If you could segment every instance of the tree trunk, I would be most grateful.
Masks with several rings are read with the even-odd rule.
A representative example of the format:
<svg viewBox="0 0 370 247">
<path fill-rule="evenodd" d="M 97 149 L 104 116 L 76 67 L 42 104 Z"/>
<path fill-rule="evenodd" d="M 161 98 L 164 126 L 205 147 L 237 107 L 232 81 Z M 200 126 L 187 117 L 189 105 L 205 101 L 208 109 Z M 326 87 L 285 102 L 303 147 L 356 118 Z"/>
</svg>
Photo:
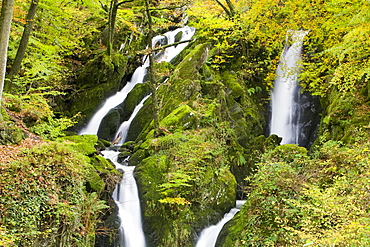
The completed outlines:
<svg viewBox="0 0 370 247">
<path fill-rule="evenodd" d="M 111 0 L 110 7 L 108 13 L 109 17 L 108 18 L 108 41 L 107 54 L 110 55 L 111 55 L 113 48 L 113 41 L 115 30 L 115 26 L 117 15 L 117 13 L 119 6 L 125 3 L 133 2 L 133 0 L 128 0 L 120 2 L 117 0 Z"/>
<path fill-rule="evenodd" d="M 233 5 L 230 0 L 226 0 L 227 6 L 230 8 L 228 8 L 224 5 L 218 0 L 215 0 L 224 10 L 229 17 L 232 18 L 235 14 L 234 6 Z"/>
<path fill-rule="evenodd" d="M 30 35 L 32 31 L 34 19 L 38 5 L 39 0 L 33 0 L 30 5 L 30 6 L 26 19 L 26 25 L 25 23 L 23 34 L 18 48 L 17 53 L 10 71 L 8 76 L 10 80 L 5 86 L 5 91 L 8 92 L 10 91 L 12 85 L 11 81 L 15 75 L 19 72 L 23 58 L 24 58 L 25 53 L 28 43 Z"/>
<path fill-rule="evenodd" d="M 233 4 L 232 4 L 230 0 L 226 0 L 227 4 L 228 5 L 231 16 L 229 17 L 233 17 L 235 14 L 235 8 Z"/>
<path fill-rule="evenodd" d="M 153 119 L 154 121 L 154 136 L 158 135 L 157 134 L 158 129 L 159 125 L 158 114 L 158 107 L 156 91 L 156 84 L 154 66 L 154 62 L 152 48 L 153 50 L 152 44 L 152 40 L 154 35 L 152 26 L 153 26 L 152 20 L 150 12 L 150 8 L 149 0 L 145 0 L 145 10 L 147 15 L 148 21 L 148 26 L 149 30 L 148 35 L 149 59 L 148 76 L 151 88 L 152 98 Z"/>
<path fill-rule="evenodd" d="M 4 86 L 7 58 L 7 53 L 9 41 L 10 31 L 12 19 L 14 3 L 14 0 L 3 0 L 2 3 L 1 13 L 0 20 L 0 108 L 1 108 L 2 95 Z M 1 111 L 0 109 L 0 119 L 1 117 L 2 119 Z"/>
<path fill-rule="evenodd" d="M 111 55 L 112 50 L 114 33 L 115 29 L 115 25 L 118 7 L 118 0 L 111 0 L 110 6 L 108 14 L 109 14 L 108 21 L 108 41 L 107 54 L 110 55 Z"/>
</svg>

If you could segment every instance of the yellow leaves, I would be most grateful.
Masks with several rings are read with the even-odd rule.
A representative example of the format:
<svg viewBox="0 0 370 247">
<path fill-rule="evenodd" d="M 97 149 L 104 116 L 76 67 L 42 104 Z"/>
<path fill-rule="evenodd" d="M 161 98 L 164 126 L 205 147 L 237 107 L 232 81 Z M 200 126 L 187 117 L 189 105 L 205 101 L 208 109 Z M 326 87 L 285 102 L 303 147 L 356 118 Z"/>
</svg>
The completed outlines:
<svg viewBox="0 0 370 247">
<path fill-rule="evenodd" d="M 193 16 L 206 18 L 219 16 L 220 15 L 223 13 L 223 9 L 213 0 L 196 0 L 192 6 L 190 7 L 188 11 L 189 15 L 193 15 Z"/>
<path fill-rule="evenodd" d="M 13 14 L 13 21 L 16 22 L 23 24 L 26 24 L 26 18 L 27 12 L 26 7 L 29 4 L 25 1 L 23 0 L 21 1 L 15 1 L 14 9 Z M 21 2 L 23 3 L 20 3 Z"/>
<path fill-rule="evenodd" d="M 0 226 L 0 246 L 15 246 L 14 241 L 15 243 L 16 239 L 15 236 L 7 233 L 6 229 Z"/>
<path fill-rule="evenodd" d="M 169 197 L 165 197 L 167 198 L 161 199 L 158 201 L 161 203 L 167 204 L 180 205 L 187 205 L 192 204 L 184 198 L 180 197 L 173 198 Z"/>
<path fill-rule="evenodd" d="M 335 85 L 337 89 L 342 92 L 353 92 L 358 90 L 358 88 L 362 86 L 362 80 L 367 73 L 369 72 L 370 68 L 370 60 L 367 59 L 362 61 L 357 61 L 342 63 L 336 68 L 332 78 L 330 81 L 330 85 Z"/>
</svg>

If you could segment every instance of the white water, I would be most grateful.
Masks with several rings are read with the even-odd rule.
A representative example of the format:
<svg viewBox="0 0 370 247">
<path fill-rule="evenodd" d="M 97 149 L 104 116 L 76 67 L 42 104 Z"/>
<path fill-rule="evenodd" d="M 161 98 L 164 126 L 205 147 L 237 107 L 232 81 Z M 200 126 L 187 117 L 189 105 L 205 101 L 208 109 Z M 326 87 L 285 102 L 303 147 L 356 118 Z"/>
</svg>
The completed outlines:
<svg viewBox="0 0 370 247">
<path fill-rule="evenodd" d="M 214 247 L 216 243 L 218 236 L 222 229 L 225 224 L 234 217 L 236 213 L 240 211 L 240 207 L 245 203 L 245 201 L 239 200 L 237 201 L 236 202 L 236 208 L 232 208 L 229 212 L 225 214 L 223 218 L 215 225 L 210 226 L 206 228 L 202 231 L 198 240 L 196 244 L 196 247 Z"/>
<path fill-rule="evenodd" d="M 118 207 L 118 215 L 121 222 L 120 227 L 121 238 L 120 246 L 131 247 L 146 247 L 144 232 L 142 228 L 140 202 L 138 194 L 137 185 L 134 176 L 134 171 L 135 167 L 119 164 L 117 160 L 119 152 L 113 151 L 102 151 L 105 158 L 109 159 L 115 164 L 116 168 L 125 171 L 122 180 L 116 187 L 113 193 L 113 197 Z M 97 134 L 102 120 L 107 113 L 113 108 L 124 102 L 129 92 L 133 89 L 136 84 L 144 82 L 144 78 L 149 64 L 149 59 L 144 57 L 142 66 L 136 69 L 131 79 L 122 90 L 106 100 L 103 106 L 96 112 L 87 125 L 79 134 Z M 185 41 L 191 39 L 195 32 L 195 29 L 190 27 L 184 27 L 153 38 L 152 43 L 152 47 L 174 43 L 176 33 L 182 32 L 181 39 L 176 41 Z M 156 62 L 166 61 L 169 62 L 185 48 L 188 42 L 167 48 L 155 55 Z M 121 124 L 116 136 L 121 132 L 121 139 L 119 144 L 121 144 L 126 140 L 127 132 L 133 120 L 143 105 L 145 101 L 150 95 L 147 95 L 136 107 L 128 120 Z"/>
<path fill-rule="evenodd" d="M 126 84 L 121 90 L 114 95 L 107 99 L 103 106 L 96 112 L 89 122 L 86 127 L 82 129 L 79 133 L 79 135 L 88 134 L 96 135 L 100 126 L 102 120 L 107 113 L 113 108 L 117 106 L 123 102 L 126 98 L 129 92 L 133 89 L 136 84 L 143 82 L 144 77 L 146 73 L 146 69 L 149 65 L 149 61 L 145 61 L 144 65 L 136 69 L 131 79 L 131 81 Z"/>
<path fill-rule="evenodd" d="M 126 139 L 129 128 L 133 120 L 136 116 L 139 111 L 143 106 L 145 101 L 149 98 L 150 95 L 149 95 L 145 97 L 141 100 L 141 101 L 135 108 L 129 119 L 121 124 L 115 136 L 115 140 L 117 138 L 120 133 L 121 137 L 121 138 L 119 142 L 117 143 L 120 145 L 122 145 Z"/>
<path fill-rule="evenodd" d="M 115 164 L 116 168 L 124 171 L 123 177 L 121 182 L 116 187 L 113 193 L 113 198 L 118 207 L 118 215 L 121 221 L 120 226 L 120 232 L 122 232 L 124 237 L 124 247 L 146 247 L 144 233 L 142 229 L 141 214 L 140 202 L 138 194 L 137 185 L 133 174 L 135 167 L 133 166 L 122 165 L 117 162 L 117 159 L 119 152 L 113 151 L 102 151 L 104 157 L 111 160 Z"/>
<path fill-rule="evenodd" d="M 277 75 L 271 95 L 271 113 L 270 134 L 275 134 L 283 138 L 281 144 L 288 144 L 293 143 L 298 144 L 299 132 L 299 127 L 297 123 L 299 116 L 293 114 L 300 114 L 297 104 L 294 99 L 299 93 L 300 88 L 298 85 L 298 74 L 301 67 L 300 63 L 302 47 L 304 38 L 308 31 L 296 31 L 290 30 L 287 35 L 287 41 L 290 37 L 293 42 L 291 46 L 285 47 L 279 64 L 277 70 Z"/>
<path fill-rule="evenodd" d="M 79 133 L 79 135 L 88 134 L 96 135 L 99 129 L 102 120 L 109 111 L 123 102 L 126 98 L 129 92 L 133 89 L 136 84 L 144 82 L 144 78 L 146 74 L 149 64 L 149 60 L 146 56 L 143 59 L 143 65 L 137 68 L 132 76 L 131 81 L 126 84 L 121 90 L 114 95 L 107 99 L 103 105 L 94 115 L 90 120 L 85 128 L 82 129 Z M 183 32 L 180 41 L 190 40 L 195 32 L 195 28 L 189 27 L 182 27 L 184 28 L 179 28 L 173 31 L 168 32 L 163 35 L 159 35 L 153 38 L 152 42 L 152 46 L 155 47 L 158 45 L 158 42 L 163 43 L 159 45 L 172 44 L 175 40 L 175 35 L 180 32 Z M 160 62 L 164 61 L 169 62 L 177 55 L 186 47 L 188 42 L 174 46 L 168 47 L 156 57 L 156 62 Z M 160 42 L 165 40 L 166 38 L 168 42 Z"/>
</svg>

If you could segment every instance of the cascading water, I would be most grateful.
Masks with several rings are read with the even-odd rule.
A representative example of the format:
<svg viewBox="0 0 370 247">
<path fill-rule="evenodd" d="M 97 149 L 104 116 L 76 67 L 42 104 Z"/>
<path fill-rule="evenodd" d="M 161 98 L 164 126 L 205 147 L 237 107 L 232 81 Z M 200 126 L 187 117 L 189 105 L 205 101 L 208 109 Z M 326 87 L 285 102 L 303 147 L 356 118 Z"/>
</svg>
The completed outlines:
<svg viewBox="0 0 370 247">
<path fill-rule="evenodd" d="M 236 202 L 236 208 L 232 208 L 229 212 L 225 214 L 223 218 L 215 225 L 210 226 L 206 228 L 202 231 L 198 240 L 196 244 L 196 247 L 214 247 L 216 243 L 218 236 L 222 229 L 225 224 L 234 217 L 237 212 L 239 212 L 241 207 L 245 202 L 244 200 L 239 200 L 237 201 Z"/>
<path fill-rule="evenodd" d="M 298 74 L 301 67 L 300 63 L 302 47 L 304 38 L 308 31 L 300 31 L 290 30 L 287 35 L 287 41 L 291 38 L 293 43 L 289 46 L 285 46 L 281 59 L 277 69 L 277 75 L 271 95 L 271 111 L 270 134 L 275 134 L 282 138 L 281 144 L 300 144 L 300 136 L 303 134 L 300 127 L 301 123 L 301 113 L 300 94 L 301 88 L 298 84 Z"/>
<path fill-rule="evenodd" d="M 133 120 L 136 116 L 139 111 L 143 106 L 145 101 L 149 98 L 150 95 L 149 95 L 145 97 L 144 98 L 135 108 L 132 114 L 129 119 L 121 124 L 115 136 L 115 139 L 120 138 L 118 142 L 118 145 L 122 145 L 126 139 L 129 128 Z"/>
<path fill-rule="evenodd" d="M 122 180 L 117 186 L 113 194 L 113 198 L 118 206 L 118 215 L 121 221 L 119 230 L 120 232 L 120 246 L 131 247 L 146 247 L 145 238 L 142 227 L 140 203 L 136 182 L 134 176 L 134 171 L 135 167 L 131 166 L 127 166 L 127 163 L 121 164 L 117 162 L 119 152 L 108 150 L 101 153 L 108 159 L 109 159 L 115 164 L 116 168 L 124 172 Z M 87 125 L 79 134 L 97 134 L 102 120 L 109 111 L 123 102 L 129 93 L 137 83 L 143 83 L 149 64 L 149 59 L 144 57 L 142 66 L 136 69 L 130 81 L 117 93 L 108 99 L 100 109 L 96 112 Z M 190 27 L 183 27 L 166 33 L 163 35 L 159 35 L 153 38 L 152 43 L 152 47 L 157 47 L 163 45 L 173 44 L 175 42 L 190 40 L 195 33 L 195 29 Z M 168 47 L 163 51 L 155 53 L 155 61 L 158 62 L 164 61 L 169 62 L 185 48 L 188 43 L 188 41 L 180 44 Z M 117 130 L 116 137 L 120 134 L 120 139 L 117 145 L 122 145 L 125 141 L 131 123 L 143 105 L 145 101 L 150 95 L 142 99 L 140 103 L 135 108 L 129 119 L 121 124 Z"/>
<path fill-rule="evenodd" d="M 123 102 L 126 98 L 129 92 L 133 89 L 136 84 L 144 82 L 144 79 L 147 72 L 147 68 L 149 65 L 149 60 L 146 55 L 143 59 L 143 64 L 136 69 L 130 81 L 118 92 L 114 95 L 107 99 L 103 105 L 94 115 L 90 120 L 85 128 L 82 129 L 79 133 L 80 135 L 87 134 L 91 134 L 95 135 L 97 134 L 102 120 L 111 109 L 117 106 Z M 185 41 L 191 39 L 195 32 L 195 28 L 189 27 L 183 27 L 166 33 L 162 35 L 155 36 L 152 41 L 152 47 L 157 47 L 163 45 L 172 44 L 175 42 Z M 156 53 L 155 60 L 156 62 L 160 62 L 164 61 L 169 62 L 185 48 L 188 42 L 168 47 L 164 51 Z"/>
<path fill-rule="evenodd" d="M 122 165 L 117 162 L 117 159 L 119 152 L 115 151 L 102 151 L 104 157 L 110 159 L 115 165 L 118 170 L 122 170 L 124 172 L 122 180 L 116 187 L 113 193 L 113 197 L 118 207 L 118 215 L 121 221 L 119 230 L 121 235 L 125 237 L 120 238 L 120 246 L 131 247 L 144 247 L 146 246 L 144 233 L 142 229 L 141 214 L 140 202 L 136 182 L 133 174 L 135 167 L 133 166 L 127 166 L 127 164 Z"/>
<path fill-rule="evenodd" d="M 100 126 L 100 124 L 105 115 L 113 108 L 122 103 L 126 98 L 129 92 L 133 89 L 136 84 L 144 82 L 143 81 L 146 73 L 146 69 L 149 65 L 149 61 L 144 60 L 144 64 L 136 69 L 132 77 L 130 82 L 129 82 L 118 92 L 114 95 L 107 99 L 103 106 L 96 112 L 89 122 L 86 127 L 82 129 L 79 133 L 79 135 L 88 134 L 96 135 Z"/>
</svg>

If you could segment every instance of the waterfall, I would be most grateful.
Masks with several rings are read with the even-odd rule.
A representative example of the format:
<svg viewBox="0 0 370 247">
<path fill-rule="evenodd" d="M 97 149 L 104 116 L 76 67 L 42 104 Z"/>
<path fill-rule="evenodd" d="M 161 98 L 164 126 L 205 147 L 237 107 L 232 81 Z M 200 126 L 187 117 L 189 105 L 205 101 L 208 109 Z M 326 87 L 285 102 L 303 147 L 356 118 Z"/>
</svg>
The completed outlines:
<svg viewBox="0 0 370 247">
<path fill-rule="evenodd" d="M 126 98 L 129 92 L 133 89 L 136 84 L 144 82 L 143 81 L 146 73 L 146 69 L 149 65 L 148 58 L 147 61 L 143 60 L 143 65 L 137 68 L 134 73 L 130 81 L 118 92 L 114 95 L 107 99 L 103 105 L 93 116 L 90 120 L 86 127 L 82 129 L 79 133 L 79 135 L 88 134 L 96 135 L 100 126 L 102 120 L 107 113 L 113 108 L 117 106 L 123 102 Z"/>
<path fill-rule="evenodd" d="M 305 133 L 301 133 L 302 109 L 300 102 L 301 94 L 301 88 L 298 83 L 298 74 L 301 67 L 300 62 L 303 43 L 304 38 L 308 31 L 297 30 L 290 30 L 287 35 L 287 44 L 291 37 L 292 43 L 290 46 L 286 45 L 283 51 L 280 62 L 277 69 L 277 75 L 271 95 L 271 111 L 270 134 L 275 134 L 282 138 L 281 144 L 300 144 L 300 136 Z"/>
<path fill-rule="evenodd" d="M 124 171 L 122 180 L 116 187 L 113 193 L 113 197 L 118 208 L 118 215 L 121 223 L 119 228 L 120 236 L 120 246 L 131 247 L 146 247 L 144 232 L 143 233 L 142 224 L 140 202 L 137 186 L 134 176 L 134 171 L 135 167 L 127 165 L 127 162 L 121 164 L 116 161 L 120 152 L 109 150 L 101 151 L 105 158 L 109 159 L 115 164 L 116 169 Z M 137 83 L 143 83 L 149 64 L 149 59 L 143 57 L 143 65 L 136 69 L 131 79 L 119 92 L 107 99 L 103 105 L 94 115 L 90 120 L 86 127 L 80 131 L 79 135 L 86 134 L 97 134 L 103 118 L 113 108 L 124 102 L 127 96 Z M 152 47 L 156 47 L 169 44 L 176 42 L 190 40 L 195 32 L 195 28 L 187 27 L 183 27 L 152 38 Z M 155 62 L 169 62 L 185 48 L 188 42 L 184 42 L 167 48 L 154 54 Z M 142 107 L 145 101 L 150 95 L 142 99 L 140 103 L 135 108 L 129 119 L 120 125 L 116 133 L 116 140 L 119 135 L 120 140 L 117 145 L 121 145 L 125 142 L 128 130 L 134 118 Z"/>
<path fill-rule="evenodd" d="M 126 139 L 129 128 L 131 124 L 131 123 L 136 116 L 139 111 L 143 106 L 145 101 L 149 98 L 150 95 L 149 95 L 145 97 L 141 100 L 141 101 L 135 108 L 132 114 L 128 120 L 123 122 L 120 126 L 115 136 L 115 139 L 120 138 L 118 145 L 122 145 Z"/>
<path fill-rule="evenodd" d="M 122 180 L 116 187 L 113 193 L 113 198 L 115 202 L 118 207 L 118 215 L 121 221 L 119 231 L 125 237 L 121 239 L 120 246 L 131 247 L 144 247 L 146 246 L 144 233 L 142 229 L 141 214 L 140 200 L 139 199 L 137 185 L 133 174 L 135 167 L 133 166 L 122 165 L 117 162 L 117 159 L 119 152 L 113 151 L 102 151 L 104 157 L 110 159 L 115 165 L 117 170 L 121 170 L 124 172 Z"/>
<path fill-rule="evenodd" d="M 232 208 L 229 212 L 225 214 L 223 218 L 215 225 L 210 226 L 206 228 L 202 231 L 198 240 L 196 244 L 196 247 L 214 247 L 216 243 L 218 236 L 222 229 L 225 224 L 234 217 L 237 212 L 239 212 L 241 207 L 245 202 L 244 200 L 237 200 L 236 203 L 236 208 Z"/>
<path fill-rule="evenodd" d="M 149 59 L 145 56 L 142 61 L 142 66 L 138 67 L 135 71 L 130 81 L 118 92 L 114 95 L 107 99 L 100 109 L 95 113 L 88 123 L 86 127 L 82 129 L 79 133 L 79 135 L 88 134 L 96 135 L 97 134 L 102 120 L 111 109 L 117 106 L 123 102 L 126 98 L 129 93 L 134 87 L 137 83 L 143 83 L 149 64 Z M 190 40 L 195 32 L 195 28 L 189 27 L 183 27 L 166 33 L 162 35 L 155 36 L 152 40 L 152 47 L 157 47 L 162 45 L 173 44 L 174 42 Z M 173 46 L 167 47 L 164 51 L 160 51 L 155 54 L 155 61 L 158 62 L 163 62 L 161 61 L 169 62 L 177 55 L 186 47 L 188 43 L 187 42 Z"/>
</svg>

